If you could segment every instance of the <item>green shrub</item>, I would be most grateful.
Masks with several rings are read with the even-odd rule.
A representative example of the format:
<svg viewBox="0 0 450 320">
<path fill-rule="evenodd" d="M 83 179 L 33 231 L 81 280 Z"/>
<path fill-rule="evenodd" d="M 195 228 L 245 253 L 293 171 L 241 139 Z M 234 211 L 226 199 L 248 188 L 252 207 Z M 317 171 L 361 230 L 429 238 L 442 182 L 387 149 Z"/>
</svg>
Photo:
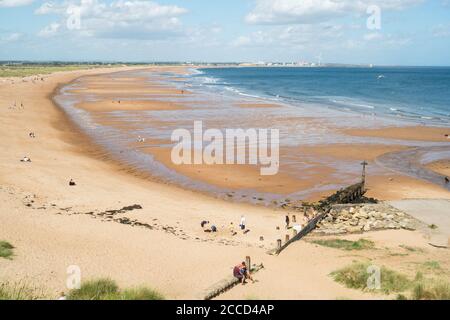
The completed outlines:
<svg viewBox="0 0 450 320">
<path fill-rule="evenodd" d="M 142 287 L 139 288 L 127 289 L 123 291 L 120 296 L 121 301 L 122 300 L 164 300 L 164 298 L 161 294 L 154 290 L 148 288 Z"/>
<path fill-rule="evenodd" d="M 334 279 L 336 281 L 345 285 L 345 287 L 370 291 L 375 291 L 375 289 L 369 289 L 367 285 L 368 280 L 371 275 L 368 271 L 370 264 L 368 263 L 355 263 L 332 273 L 331 275 Z M 380 270 L 381 274 L 380 285 L 381 286 L 380 290 L 386 294 L 403 292 L 410 287 L 411 281 L 404 275 L 382 266 Z"/>
<path fill-rule="evenodd" d="M 0 283 L 0 300 L 35 300 L 43 298 L 43 294 L 38 294 L 35 289 L 30 288 L 23 284 L 19 283 L 15 284 L 5 283 Z"/>
<path fill-rule="evenodd" d="M 450 287 L 449 283 L 445 281 L 431 280 L 427 280 L 423 279 L 414 285 L 412 298 L 415 300 L 450 300 Z"/>
<path fill-rule="evenodd" d="M 364 239 L 361 239 L 357 241 L 352 241 L 340 239 L 331 239 L 327 240 L 317 240 L 312 243 L 317 244 L 323 246 L 339 249 L 347 250 L 349 251 L 354 250 L 358 250 L 373 249 L 375 245 L 372 241 Z"/>
<path fill-rule="evenodd" d="M 8 259 L 12 259 L 14 246 L 13 246 L 9 243 L 5 241 L 0 241 L 0 257 Z"/>
<path fill-rule="evenodd" d="M 106 297 L 117 294 L 118 290 L 118 287 L 114 281 L 109 279 L 100 279 L 98 280 L 88 281 L 81 285 L 80 289 L 75 289 L 70 291 L 67 298 L 70 300 L 105 300 Z"/>
<path fill-rule="evenodd" d="M 75 289 L 70 291 L 67 297 L 68 300 L 164 300 L 163 296 L 159 293 L 151 289 L 143 287 L 121 290 L 113 280 L 107 279 L 100 279 L 86 282 L 81 285 L 80 289 Z"/>
</svg>

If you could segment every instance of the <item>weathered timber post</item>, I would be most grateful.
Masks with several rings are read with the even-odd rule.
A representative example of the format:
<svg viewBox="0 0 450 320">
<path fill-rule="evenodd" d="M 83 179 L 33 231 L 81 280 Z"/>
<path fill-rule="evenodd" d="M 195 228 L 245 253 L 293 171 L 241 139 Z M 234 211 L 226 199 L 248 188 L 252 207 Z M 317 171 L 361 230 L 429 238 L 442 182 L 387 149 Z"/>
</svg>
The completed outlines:
<svg viewBox="0 0 450 320">
<path fill-rule="evenodd" d="M 246 256 L 246 264 L 249 271 L 251 270 L 251 258 L 250 256 Z"/>
<path fill-rule="evenodd" d="M 279 239 L 277 241 L 277 249 L 280 250 L 282 246 L 282 241 L 283 240 Z"/>
<path fill-rule="evenodd" d="M 362 184 L 364 189 L 365 189 L 366 175 L 366 166 L 368 166 L 368 162 L 366 161 L 364 161 L 360 164 L 363 166 L 362 179 Z"/>
<path fill-rule="evenodd" d="M 292 218 L 293 223 L 296 223 L 297 222 L 296 217 L 296 215 L 293 215 Z"/>
<path fill-rule="evenodd" d="M 290 236 L 288 235 L 285 236 L 285 241 L 286 243 L 289 242 L 290 238 Z"/>
</svg>

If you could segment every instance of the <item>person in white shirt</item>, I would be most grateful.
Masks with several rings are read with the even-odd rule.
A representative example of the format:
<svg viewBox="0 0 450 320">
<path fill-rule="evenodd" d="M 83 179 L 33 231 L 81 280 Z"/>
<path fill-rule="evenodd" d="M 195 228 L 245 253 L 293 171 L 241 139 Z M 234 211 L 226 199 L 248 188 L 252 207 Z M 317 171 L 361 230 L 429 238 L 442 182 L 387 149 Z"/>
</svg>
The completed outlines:
<svg viewBox="0 0 450 320">
<path fill-rule="evenodd" d="M 244 215 L 241 216 L 240 225 L 239 225 L 241 229 L 241 230 L 245 230 L 246 228 L 246 219 Z"/>
</svg>

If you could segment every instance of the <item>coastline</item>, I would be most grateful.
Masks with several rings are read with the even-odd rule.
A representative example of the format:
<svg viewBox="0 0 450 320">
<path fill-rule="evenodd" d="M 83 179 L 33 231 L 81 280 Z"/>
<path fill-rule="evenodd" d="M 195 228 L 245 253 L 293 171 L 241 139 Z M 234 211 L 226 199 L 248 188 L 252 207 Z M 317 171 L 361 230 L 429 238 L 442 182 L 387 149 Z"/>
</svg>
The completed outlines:
<svg viewBox="0 0 450 320">
<path fill-rule="evenodd" d="M 0 85 L 0 101 L 2 110 L 0 147 L 8 152 L 1 153 L 0 188 L 2 237 L 12 242 L 16 248 L 16 256 L 12 261 L 0 260 L 0 279 L 11 282 L 27 280 L 37 287 L 46 289 L 52 297 L 65 290 L 68 265 L 79 265 L 84 279 L 107 277 L 117 280 L 120 285 L 128 286 L 151 285 L 173 299 L 195 299 L 207 287 L 230 274 L 232 266 L 250 254 L 255 262 L 263 261 L 267 268 L 261 275 L 261 282 L 250 289 L 260 297 L 299 299 L 337 298 L 343 296 L 356 299 L 374 299 L 382 296 L 346 289 L 326 276 L 337 268 L 352 261 L 353 257 L 305 242 L 297 244 L 278 260 L 266 254 L 267 248 L 273 247 L 277 239 L 283 237 L 285 232 L 276 230 L 276 226 L 282 226 L 287 211 L 222 200 L 174 186 L 143 179 L 130 174 L 130 168 L 119 166 L 106 154 L 71 126 L 65 114 L 55 106 L 49 96 L 59 85 L 88 74 L 111 73 L 110 69 L 47 75 L 43 84 L 21 83 Z M 142 205 L 143 210 L 120 215 L 154 226 L 152 231 L 102 219 L 93 214 L 134 204 Z M 395 249 L 400 242 L 424 247 L 427 243 L 420 233 L 385 231 L 367 236 Z M 230 237 L 225 230 L 231 221 L 238 222 L 241 214 L 245 214 L 251 227 L 251 234 Z M 206 218 L 220 227 L 218 235 L 206 234 L 199 228 L 199 222 Z M 244 299 L 248 293 L 241 288 L 224 297 Z M 208 266 L 208 272 L 201 277 L 191 276 L 199 265 Z M 23 99 L 25 110 L 11 110 L 7 107 Z M 26 164 L 19 161 L 25 154 L 32 159 L 32 163 Z M 281 267 L 285 272 L 274 281 L 273 275 Z M 78 183 L 75 188 L 68 187 L 68 181 L 72 178 Z M 302 282 L 303 291 L 295 290 L 299 278 Z M 36 132 L 36 139 L 29 139 L 29 131 Z M 262 244 L 259 238 L 262 234 L 266 240 Z"/>
<path fill-rule="evenodd" d="M 214 101 L 214 96 L 204 96 L 196 91 L 190 92 L 190 83 L 180 81 L 178 77 L 188 74 L 186 67 L 164 69 L 164 75 L 157 68 L 146 72 L 118 73 L 112 76 L 77 79 L 78 84 L 66 86 L 70 95 L 75 95 L 79 101 L 63 107 L 71 112 L 75 110 L 85 111 L 87 115 L 77 119 L 79 123 L 89 121 L 85 131 L 94 126 L 102 126 L 88 135 L 97 139 L 104 150 L 102 157 L 109 157 L 142 177 L 211 195 L 227 200 L 265 205 L 282 204 L 285 199 L 312 201 L 320 200 L 323 196 L 358 180 L 360 173 L 359 163 L 366 159 L 370 164 L 369 195 L 384 200 L 395 200 L 405 198 L 414 198 L 421 194 L 434 198 L 450 198 L 450 193 L 426 181 L 386 170 L 376 164 L 378 158 L 387 153 L 398 152 L 417 146 L 438 143 L 445 143 L 449 140 L 444 135 L 449 129 L 425 126 L 391 127 L 379 129 L 347 129 L 337 128 L 320 118 L 307 118 L 294 115 L 278 118 L 278 123 L 289 132 L 299 124 L 304 127 L 303 131 L 328 130 L 327 136 L 339 136 L 339 140 L 322 141 L 302 146 L 281 146 L 281 168 L 277 176 L 259 176 L 259 166 L 207 165 L 173 165 L 170 156 L 171 146 L 170 131 L 179 128 L 192 126 L 188 119 L 203 119 L 207 124 L 228 129 L 234 120 L 219 120 L 208 115 L 213 112 L 233 114 L 241 120 L 240 127 L 268 127 L 272 125 L 264 119 L 266 112 L 278 113 L 293 112 L 282 105 L 269 104 L 263 100 L 231 100 L 230 105 L 222 106 L 227 100 Z M 169 80 L 173 78 L 182 83 L 174 87 Z M 140 135 L 147 140 L 143 143 L 135 142 Z M 394 192 L 385 189 L 386 182 L 393 188 Z M 409 186 L 408 190 L 403 187 L 404 183 Z"/>
</svg>

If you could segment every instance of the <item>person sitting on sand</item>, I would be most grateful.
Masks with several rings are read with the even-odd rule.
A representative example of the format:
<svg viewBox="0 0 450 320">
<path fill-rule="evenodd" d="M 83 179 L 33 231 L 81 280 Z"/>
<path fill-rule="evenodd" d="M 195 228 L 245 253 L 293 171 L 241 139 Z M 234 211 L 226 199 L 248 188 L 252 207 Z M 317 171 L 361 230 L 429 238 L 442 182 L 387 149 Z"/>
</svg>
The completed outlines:
<svg viewBox="0 0 450 320">
<path fill-rule="evenodd" d="M 214 225 L 212 225 L 211 228 L 211 232 L 216 233 L 218 231 L 216 226 Z"/>
<path fill-rule="evenodd" d="M 29 135 L 30 138 L 35 138 L 35 133 L 34 132 L 30 132 Z"/>
<path fill-rule="evenodd" d="M 229 228 L 231 236 L 235 236 L 237 233 L 235 230 L 233 222 L 231 222 Z"/>
<path fill-rule="evenodd" d="M 69 186 L 76 186 L 76 184 L 73 180 L 72 178 L 69 182 Z"/>
<path fill-rule="evenodd" d="M 202 221 L 201 224 L 202 229 L 204 229 L 205 225 L 209 224 L 209 221 Z"/>
<path fill-rule="evenodd" d="M 254 283 L 255 282 L 250 273 L 248 270 L 248 269 L 245 262 L 242 262 L 241 264 L 235 267 L 233 273 L 235 277 L 239 279 L 243 286 L 244 285 L 246 284 L 246 280 L 249 279 Z"/>
<path fill-rule="evenodd" d="M 19 161 L 24 162 L 31 162 L 31 159 L 26 156 L 25 156 Z"/>
</svg>

